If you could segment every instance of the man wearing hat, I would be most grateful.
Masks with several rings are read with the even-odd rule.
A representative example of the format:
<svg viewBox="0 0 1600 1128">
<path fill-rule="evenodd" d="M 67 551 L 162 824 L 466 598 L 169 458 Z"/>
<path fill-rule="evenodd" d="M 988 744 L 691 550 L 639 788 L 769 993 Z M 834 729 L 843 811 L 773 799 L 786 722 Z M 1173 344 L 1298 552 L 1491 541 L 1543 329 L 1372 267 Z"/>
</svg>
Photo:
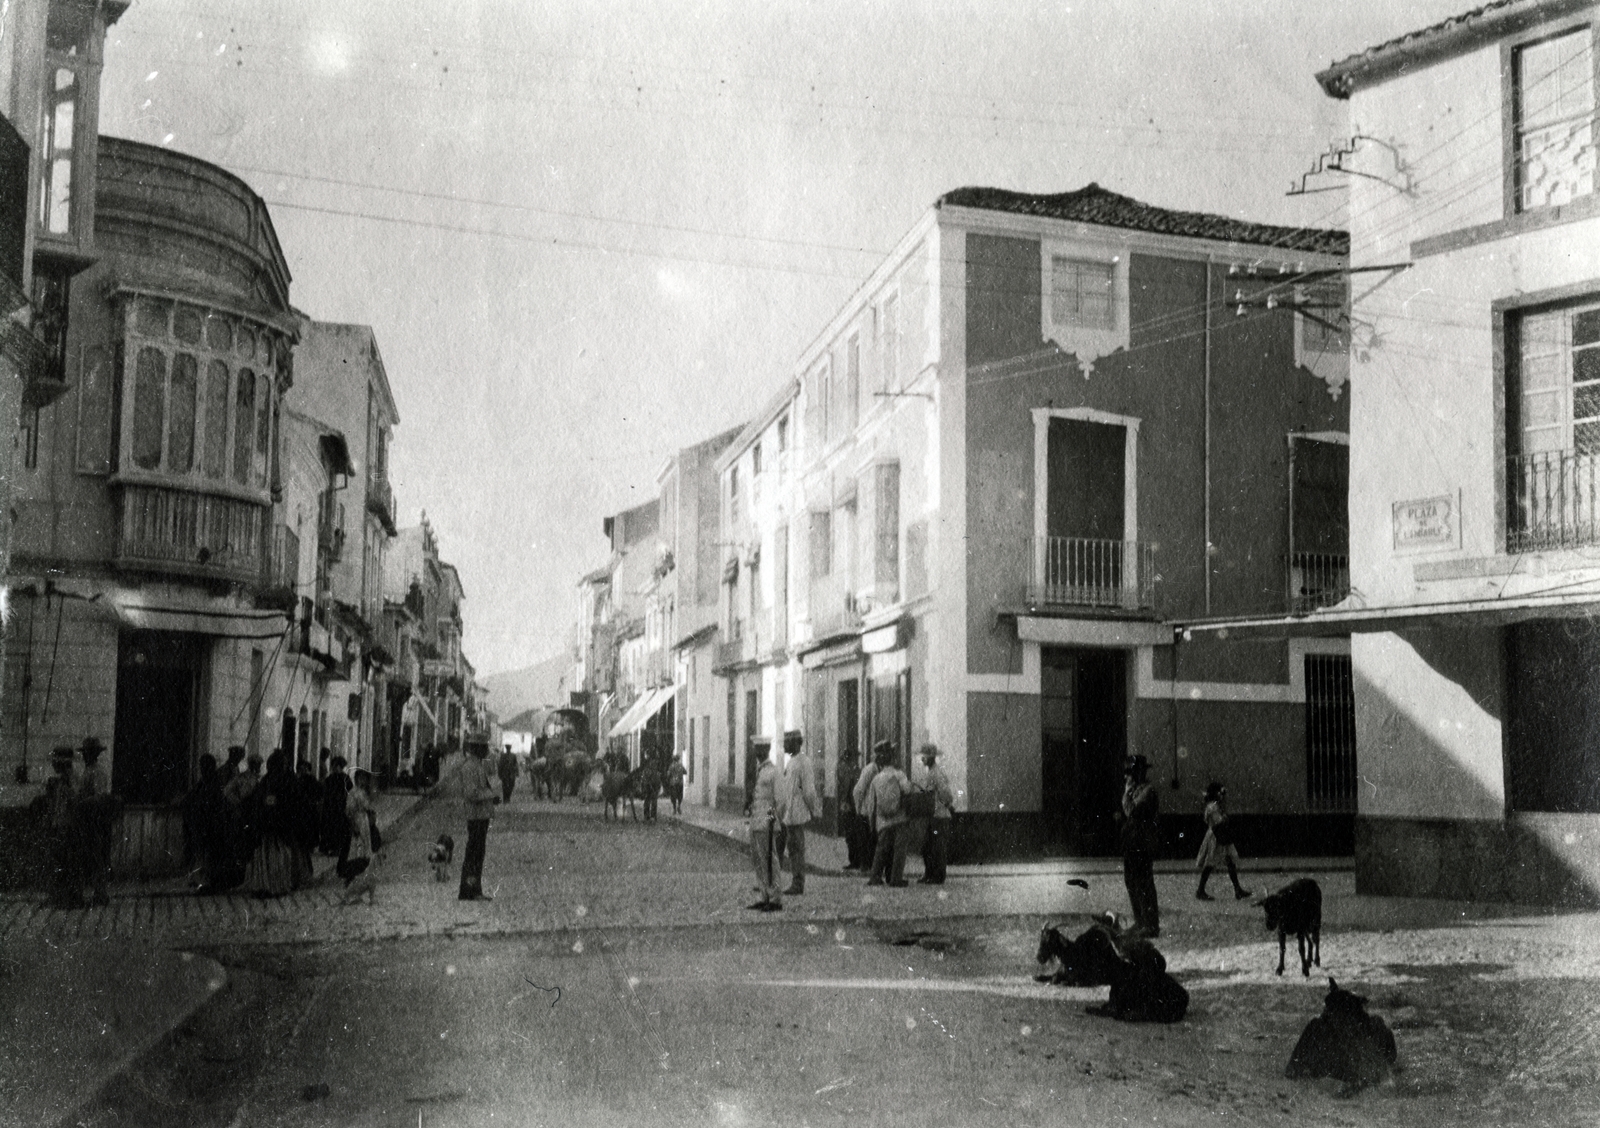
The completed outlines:
<svg viewBox="0 0 1600 1128">
<path fill-rule="evenodd" d="M 926 884 L 943 884 L 945 880 L 949 832 L 952 825 L 954 796 L 947 775 L 937 766 L 938 748 L 931 742 L 923 745 L 919 752 L 925 769 L 918 785 L 934 794 L 933 816 L 928 820 L 922 851 L 924 874 L 919 883 Z"/>
<path fill-rule="evenodd" d="M 756 736 L 751 739 L 752 756 L 757 768 L 748 780 L 744 813 L 749 819 L 751 853 L 761 897 L 749 910 L 768 912 L 781 910 L 782 904 L 779 886 L 776 835 L 779 775 L 770 758 L 771 738 L 764 736 Z"/>
<path fill-rule="evenodd" d="M 1124 878 L 1137 930 L 1145 937 L 1159 937 L 1159 910 L 1153 872 L 1153 860 L 1159 848 L 1159 795 L 1155 786 L 1148 781 L 1150 763 L 1144 755 L 1132 755 L 1126 760 L 1124 769 L 1125 785 L 1122 801 L 1121 843 L 1124 856 Z"/>
<path fill-rule="evenodd" d="M 80 908 L 83 902 L 83 872 L 78 797 L 73 774 L 74 750 L 69 744 L 54 747 L 51 756 L 52 776 L 46 781 L 44 793 L 44 826 L 48 855 L 50 899 L 54 906 L 64 908 Z"/>
<path fill-rule="evenodd" d="M 99 761 L 106 746 L 91 734 L 79 748 L 85 767 L 77 786 L 86 884 L 92 886 L 92 901 L 96 906 L 109 904 L 108 882 L 114 827 L 118 815 L 117 802 L 112 793 L 109 775 Z"/>
<path fill-rule="evenodd" d="M 881 741 L 873 746 L 871 754 L 860 772 L 852 790 L 852 804 L 860 828 L 861 840 L 861 870 L 870 871 L 876 850 L 877 838 L 875 826 L 868 807 L 871 784 L 880 767 L 879 755 L 881 750 L 889 745 L 887 741 Z"/>
<path fill-rule="evenodd" d="M 806 827 L 821 811 L 821 803 L 817 790 L 812 759 L 804 749 L 802 734 L 795 729 L 784 733 L 784 749 L 786 756 L 779 797 L 778 818 L 783 827 L 785 847 L 791 873 L 791 884 L 785 892 L 790 895 L 804 895 L 806 861 Z"/>
<path fill-rule="evenodd" d="M 902 887 L 908 884 L 904 877 L 904 867 L 909 839 L 904 801 L 912 788 L 909 777 L 893 763 L 893 746 L 886 740 L 876 744 L 877 771 L 872 777 L 867 794 L 866 812 L 873 822 L 878 837 L 868 885 L 887 884 L 894 887 Z"/>
</svg>

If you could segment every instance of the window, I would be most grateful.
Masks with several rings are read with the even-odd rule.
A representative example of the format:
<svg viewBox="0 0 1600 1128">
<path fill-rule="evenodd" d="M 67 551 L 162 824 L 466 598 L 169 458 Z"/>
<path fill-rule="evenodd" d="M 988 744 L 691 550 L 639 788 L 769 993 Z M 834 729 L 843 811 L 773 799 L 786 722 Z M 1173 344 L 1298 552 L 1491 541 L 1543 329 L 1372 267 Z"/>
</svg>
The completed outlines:
<svg viewBox="0 0 1600 1128">
<path fill-rule="evenodd" d="M 1592 300 L 1585 304 L 1523 314 L 1508 323 L 1514 369 L 1507 393 L 1508 445 L 1513 449 L 1508 464 L 1508 497 L 1514 499 L 1508 514 L 1508 550 L 1512 552 L 1600 542 L 1600 513 L 1596 513 L 1600 489 L 1600 304 Z"/>
<path fill-rule="evenodd" d="M 1050 303 L 1052 323 L 1057 326 L 1072 326 L 1096 328 L 1113 328 L 1115 324 L 1113 298 L 1114 264 L 1052 255 Z"/>
<path fill-rule="evenodd" d="M 899 320 L 897 295 L 891 294 L 883 300 L 880 324 L 882 367 L 880 373 L 879 390 L 887 390 L 896 385 L 899 366 Z"/>
<path fill-rule="evenodd" d="M 1565 204 L 1576 198 L 1593 193 L 1595 185 L 1595 136 L 1594 55 L 1591 29 L 1586 27 L 1518 48 L 1513 55 L 1516 202 L 1518 211 Z"/>
<path fill-rule="evenodd" d="M 738 467 L 734 465 L 729 468 L 729 515 L 730 523 L 736 523 L 740 518 L 740 508 Z"/>
<path fill-rule="evenodd" d="M 777 445 L 780 458 L 788 450 L 788 433 L 789 421 L 787 415 L 779 419 L 777 426 Z"/>
<path fill-rule="evenodd" d="M 758 439 L 752 446 L 752 472 L 754 476 L 759 476 L 762 472 L 762 444 Z"/>
<path fill-rule="evenodd" d="M 1347 353 L 1349 345 L 1349 317 L 1345 284 L 1342 278 L 1327 278 L 1306 284 L 1299 288 L 1298 301 L 1300 308 L 1298 315 L 1301 351 L 1338 355 Z"/>
<path fill-rule="evenodd" d="M 40 229 L 51 234 L 68 235 L 72 234 L 72 202 L 74 155 L 73 151 L 74 127 L 79 97 L 78 77 L 71 68 L 59 67 L 54 70 L 53 80 L 48 78 L 41 125 L 40 144 L 42 155 L 42 189 L 40 193 Z"/>
<path fill-rule="evenodd" d="M 848 416 L 848 427 L 852 430 L 858 425 L 860 409 L 860 342 L 859 335 L 853 334 L 848 340 L 846 348 L 846 375 L 844 395 Z"/>
<path fill-rule="evenodd" d="M 880 463 L 874 469 L 875 549 L 874 581 L 880 588 L 880 594 L 890 602 L 898 600 L 900 540 L 899 509 L 900 469 L 898 463 Z"/>
<path fill-rule="evenodd" d="M 825 578 L 831 574 L 832 556 L 831 513 L 827 511 L 813 511 L 810 516 L 810 568 L 813 579 Z"/>
<path fill-rule="evenodd" d="M 1520 453 L 1526 455 L 1547 451 L 1572 451 L 1583 454 L 1600 453 L 1600 304 L 1527 315 L 1521 319 L 1518 356 L 1521 399 Z"/>
<path fill-rule="evenodd" d="M 30 470 L 37 469 L 38 461 L 38 442 L 40 422 L 40 409 L 36 406 L 25 405 L 21 412 L 22 443 L 24 459 L 24 468 Z"/>
<path fill-rule="evenodd" d="M 132 367 L 124 393 L 126 467 L 178 477 L 202 477 L 260 489 L 266 487 L 273 442 L 273 390 L 271 374 L 246 367 L 232 368 L 235 353 L 270 358 L 271 339 L 214 311 L 149 297 L 134 300 L 127 319 Z M 101 436 L 110 435 L 110 390 L 94 374 L 110 360 L 102 349 L 85 357 L 80 404 L 79 470 L 104 473 L 109 463 Z"/>
</svg>

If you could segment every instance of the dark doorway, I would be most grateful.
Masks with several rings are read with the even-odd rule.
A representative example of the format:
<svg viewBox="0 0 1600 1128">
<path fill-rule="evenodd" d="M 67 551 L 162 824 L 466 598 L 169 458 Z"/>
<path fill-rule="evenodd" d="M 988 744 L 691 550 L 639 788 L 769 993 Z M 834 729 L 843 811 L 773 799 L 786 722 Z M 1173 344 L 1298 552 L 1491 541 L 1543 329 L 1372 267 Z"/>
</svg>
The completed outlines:
<svg viewBox="0 0 1600 1128">
<path fill-rule="evenodd" d="M 746 690 L 745 711 L 745 773 L 743 784 L 747 789 L 752 786 L 758 769 L 754 754 L 754 739 L 759 730 L 760 702 L 758 689 Z"/>
<path fill-rule="evenodd" d="M 1054 417 L 1048 422 L 1047 535 L 1054 537 L 1102 539 L 1120 541 L 1124 536 L 1125 482 L 1125 432 L 1123 426 Z"/>
<path fill-rule="evenodd" d="M 196 708 L 203 654 L 201 636 L 149 631 L 131 631 L 120 635 L 112 777 L 113 789 L 129 804 L 159 805 L 176 801 L 189 789 L 196 742 Z"/>
<path fill-rule="evenodd" d="M 1507 742 L 1507 807 L 1513 811 L 1600 814 L 1600 695 L 1595 692 L 1600 662 L 1600 629 L 1589 619 L 1576 619 L 1535 621 L 1514 625 L 1507 630 L 1508 737 Z"/>
<path fill-rule="evenodd" d="M 859 746 L 859 681 L 853 677 L 838 682 L 837 721 L 837 747 L 840 752 L 855 751 L 859 757 L 863 751 Z"/>
<path fill-rule="evenodd" d="M 1116 813 L 1120 808 L 1122 766 L 1126 751 L 1125 710 L 1125 653 L 1117 650 L 1077 650 L 1045 646 L 1041 662 L 1041 723 L 1042 819 L 1047 847 L 1084 856 L 1110 854 L 1116 851 Z"/>
</svg>

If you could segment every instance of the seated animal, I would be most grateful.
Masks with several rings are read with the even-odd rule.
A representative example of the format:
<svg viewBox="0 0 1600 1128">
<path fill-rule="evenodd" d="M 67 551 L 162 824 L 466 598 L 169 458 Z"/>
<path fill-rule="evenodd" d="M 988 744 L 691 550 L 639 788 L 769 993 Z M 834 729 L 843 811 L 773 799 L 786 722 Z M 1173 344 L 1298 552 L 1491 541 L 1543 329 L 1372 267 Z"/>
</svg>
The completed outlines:
<svg viewBox="0 0 1600 1128">
<path fill-rule="evenodd" d="M 1064 986 L 1111 986 L 1107 1003 L 1088 1009 L 1087 1013 L 1112 1017 L 1126 1021 L 1175 1023 L 1185 1016 L 1189 999 L 1186 989 L 1166 973 L 1164 957 L 1148 940 L 1126 936 L 1112 918 L 1098 920 L 1076 938 L 1068 942 L 1054 925 L 1042 929 L 1037 959 L 1042 965 L 1056 959 L 1060 967 L 1047 981 Z"/>
<path fill-rule="evenodd" d="M 1366 998 L 1339 987 L 1331 977 L 1323 1013 L 1309 1021 L 1297 1043 L 1285 1071 L 1285 1076 L 1292 1079 L 1334 1078 L 1344 1083 L 1343 1096 L 1382 1081 L 1397 1067 L 1397 1049 L 1393 1034 L 1382 1018 L 1366 1012 Z"/>
<path fill-rule="evenodd" d="M 1300 878 L 1255 903 L 1265 910 L 1265 925 L 1268 930 L 1276 929 L 1280 948 L 1280 960 L 1276 974 L 1284 974 L 1286 951 L 1286 937 L 1290 932 L 1296 935 L 1303 976 L 1308 977 L 1311 964 L 1320 965 L 1321 894 L 1319 884 L 1308 878 Z"/>
<path fill-rule="evenodd" d="M 441 834 L 438 839 L 429 849 L 429 861 L 434 870 L 434 874 L 436 882 L 443 882 L 448 879 L 449 869 L 453 856 L 453 837 L 448 834 Z"/>
<path fill-rule="evenodd" d="M 603 819 L 616 818 L 620 820 L 620 806 L 625 801 L 636 821 L 638 816 L 634 803 L 635 795 L 633 774 L 625 771 L 610 771 L 605 773 L 601 787 L 601 796 L 605 804 Z"/>
</svg>

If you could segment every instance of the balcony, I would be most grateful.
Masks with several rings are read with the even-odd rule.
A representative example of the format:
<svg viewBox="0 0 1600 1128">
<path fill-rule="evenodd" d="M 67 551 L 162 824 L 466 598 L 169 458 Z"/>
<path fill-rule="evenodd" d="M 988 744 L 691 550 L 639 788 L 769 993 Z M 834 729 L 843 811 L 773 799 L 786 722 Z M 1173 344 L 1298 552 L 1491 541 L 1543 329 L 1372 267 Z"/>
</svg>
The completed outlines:
<svg viewBox="0 0 1600 1128">
<path fill-rule="evenodd" d="M 1305 614 L 1320 608 L 1332 606 L 1346 598 L 1350 592 L 1349 558 L 1343 555 L 1296 553 L 1288 558 L 1288 609 L 1291 614 Z"/>
<path fill-rule="evenodd" d="M 267 555 L 265 549 L 266 508 L 249 501 L 154 486 L 122 484 L 115 562 L 119 568 L 238 582 L 253 585 L 260 584 Z"/>
<path fill-rule="evenodd" d="M 1030 539 L 1030 571 L 1025 600 L 1032 607 L 1101 608 L 1134 611 L 1149 609 L 1153 606 L 1154 546 L 1132 541 L 1066 537 L 1048 537 Z"/>
<path fill-rule="evenodd" d="M 300 546 L 298 535 L 286 526 L 278 525 L 273 528 L 270 548 L 264 559 L 261 580 L 261 592 L 257 599 L 258 605 L 280 606 L 292 611 L 296 605 L 299 581 L 298 567 Z"/>
<path fill-rule="evenodd" d="M 393 493 L 392 488 L 386 479 L 372 479 L 367 482 L 366 511 L 378 518 L 386 533 L 391 537 L 397 534 Z"/>
<path fill-rule="evenodd" d="M 809 606 L 812 639 L 819 639 L 850 632 L 859 629 L 862 623 L 862 613 L 854 592 L 845 589 L 842 577 L 838 583 L 827 579 L 819 580 L 810 595 Z"/>
<path fill-rule="evenodd" d="M 716 645 L 713 658 L 713 669 L 720 670 L 755 664 L 758 657 L 758 634 L 754 622 L 743 619 L 735 619 L 730 622 L 725 640 Z"/>
<path fill-rule="evenodd" d="M 1600 544 L 1600 454 L 1565 451 L 1547 451 L 1508 459 L 1507 492 L 1508 496 L 1507 551 L 1512 554 Z"/>
<path fill-rule="evenodd" d="M 330 563 L 337 562 L 342 558 L 346 535 L 344 528 L 335 524 L 329 520 L 325 519 L 319 522 L 318 531 L 318 549 Z"/>
<path fill-rule="evenodd" d="M 645 683 L 647 687 L 652 688 L 674 685 L 676 671 L 673 652 L 665 650 L 656 650 L 648 653 L 645 658 Z"/>
</svg>

